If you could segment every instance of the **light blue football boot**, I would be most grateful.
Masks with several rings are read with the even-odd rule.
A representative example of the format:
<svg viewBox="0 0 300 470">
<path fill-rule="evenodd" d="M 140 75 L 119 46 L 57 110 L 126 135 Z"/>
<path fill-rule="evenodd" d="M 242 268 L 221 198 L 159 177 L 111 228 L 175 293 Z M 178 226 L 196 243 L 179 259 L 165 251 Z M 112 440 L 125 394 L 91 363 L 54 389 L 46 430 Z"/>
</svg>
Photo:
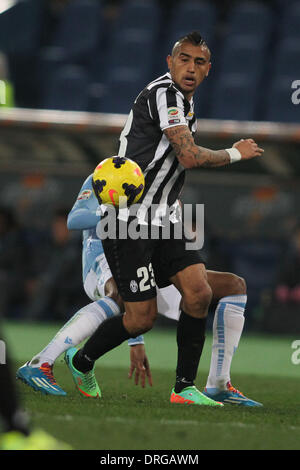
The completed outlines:
<svg viewBox="0 0 300 470">
<path fill-rule="evenodd" d="M 226 385 L 227 390 L 222 390 L 215 388 L 204 388 L 203 394 L 212 399 L 225 404 L 231 404 L 243 406 L 248 407 L 260 407 L 264 406 L 260 403 L 250 399 L 242 394 L 241 392 L 233 387 L 229 381 Z"/>
<path fill-rule="evenodd" d="M 20 380 L 35 390 L 40 392 L 44 394 L 64 396 L 68 394 L 58 385 L 54 377 L 53 372 L 53 366 L 46 362 L 39 367 L 33 367 L 29 365 L 29 362 L 28 362 L 19 368 L 16 374 L 16 378 Z"/>
</svg>

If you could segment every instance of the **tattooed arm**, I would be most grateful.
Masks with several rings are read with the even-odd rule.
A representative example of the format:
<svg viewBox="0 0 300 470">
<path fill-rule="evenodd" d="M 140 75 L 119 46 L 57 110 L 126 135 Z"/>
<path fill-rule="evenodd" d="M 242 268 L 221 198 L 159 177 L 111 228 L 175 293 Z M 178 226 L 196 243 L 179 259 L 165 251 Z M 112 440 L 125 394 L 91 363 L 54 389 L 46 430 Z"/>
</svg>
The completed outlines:
<svg viewBox="0 0 300 470">
<path fill-rule="evenodd" d="M 187 126 L 176 126 L 165 129 L 164 132 L 169 141 L 172 146 L 179 161 L 185 168 L 192 168 L 201 166 L 205 168 L 223 166 L 230 163 L 230 155 L 225 149 L 221 150 L 213 150 L 202 147 L 195 144 L 193 136 Z M 233 146 L 239 150 L 242 156 L 242 159 L 248 159 L 262 154 L 263 152 L 252 139 L 237 141 Z"/>
</svg>

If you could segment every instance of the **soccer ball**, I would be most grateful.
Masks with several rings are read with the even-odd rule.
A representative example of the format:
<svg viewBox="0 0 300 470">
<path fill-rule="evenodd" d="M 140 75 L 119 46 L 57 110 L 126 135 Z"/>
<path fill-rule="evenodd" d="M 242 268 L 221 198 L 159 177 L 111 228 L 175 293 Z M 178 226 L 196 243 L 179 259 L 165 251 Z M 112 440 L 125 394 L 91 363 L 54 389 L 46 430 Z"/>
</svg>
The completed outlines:
<svg viewBox="0 0 300 470">
<path fill-rule="evenodd" d="M 129 206 L 137 202 L 143 194 L 145 183 L 144 176 L 141 169 L 137 163 L 127 158 L 117 156 L 113 156 L 104 160 L 98 164 L 94 171 L 92 183 L 95 194 L 98 200 L 99 204 L 112 205 L 116 207 Z"/>
</svg>

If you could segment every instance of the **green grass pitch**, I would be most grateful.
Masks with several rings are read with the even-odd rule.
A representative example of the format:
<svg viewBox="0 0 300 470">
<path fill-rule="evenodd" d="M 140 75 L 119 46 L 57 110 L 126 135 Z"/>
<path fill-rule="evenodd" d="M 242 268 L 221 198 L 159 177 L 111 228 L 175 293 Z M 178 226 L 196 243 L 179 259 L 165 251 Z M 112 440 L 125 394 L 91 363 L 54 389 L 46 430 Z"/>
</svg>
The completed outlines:
<svg viewBox="0 0 300 470">
<path fill-rule="evenodd" d="M 263 403 L 264 408 L 250 409 L 227 405 L 220 409 L 170 404 L 169 398 L 175 375 L 176 355 L 175 331 L 155 328 L 145 336 L 147 353 L 150 361 L 154 382 L 153 387 L 141 388 L 128 379 L 129 360 L 128 345 L 124 344 L 101 359 L 97 364 L 96 373 L 104 397 L 99 400 L 82 398 L 75 389 L 69 372 L 61 358 L 57 362 L 54 369 L 56 379 L 67 393 L 66 397 L 45 396 L 18 382 L 18 388 L 23 406 L 29 413 L 33 426 L 40 427 L 68 443 L 76 450 L 116 450 L 201 450 L 300 449 L 300 389 L 299 384 L 300 366 L 292 363 L 292 343 L 297 337 L 254 336 L 245 333 L 233 361 L 231 378 L 234 386 L 250 397 Z M 22 364 L 45 346 L 57 331 L 59 325 L 15 323 L 4 324 L 5 335 L 17 367 Z M 211 338 L 208 334 L 196 384 L 201 390 L 205 384 L 209 366 Z"/>
</svg>

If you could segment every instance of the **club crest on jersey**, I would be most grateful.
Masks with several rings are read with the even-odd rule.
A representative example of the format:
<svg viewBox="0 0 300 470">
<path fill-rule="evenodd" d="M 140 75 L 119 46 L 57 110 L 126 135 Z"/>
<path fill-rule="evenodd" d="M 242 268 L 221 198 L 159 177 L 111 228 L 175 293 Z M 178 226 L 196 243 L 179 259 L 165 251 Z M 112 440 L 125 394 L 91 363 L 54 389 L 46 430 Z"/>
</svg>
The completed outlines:
<svg viewBox="0 0 300 470">
<path fill-rule="evenodd" d="M 77 200 L 85 200 L 89 199 L 92 193 L 92 191 L 90 190 L 85 190 L 81 192 L 78 197 Z"/>
<path fill-rule="evenodd" d="M 191 112 L 191 111 L 187 114 L 186 119 L 188 120 L 192 120 L 194 116 L 194 112 Z"/>
<path fill-rule="evenodd" d="M 138 290 L 138 285 L 136 281 L 135 280 L 131 280 L 130 285 L 130 290 L 134 293 L 136 293 Z"/>
</svg>

